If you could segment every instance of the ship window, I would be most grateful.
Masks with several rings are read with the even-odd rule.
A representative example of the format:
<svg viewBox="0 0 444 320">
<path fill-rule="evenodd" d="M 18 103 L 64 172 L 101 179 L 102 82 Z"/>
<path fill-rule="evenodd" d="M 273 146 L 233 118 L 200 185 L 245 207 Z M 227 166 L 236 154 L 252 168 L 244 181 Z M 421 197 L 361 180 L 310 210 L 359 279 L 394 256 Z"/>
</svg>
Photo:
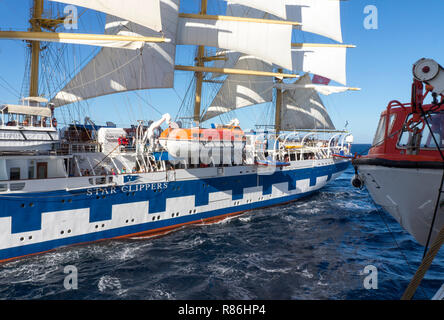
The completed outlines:
<svg viewBox="0 0 444 320">
<path fill-rule="evenodd" d="M 424 126 L 421 137 L 420 148 L 425 149 L 436 149 L 436 145 L 433 137 L 435 137 L 436 141 L 440 144 L 440 148 L 444 146 L 444 112 L 439 113 L 432 113 L 428 119 L 430 125 L 431 133 L 427 125 Z M 400 147 L 406 147 L 412 144 L 413 134 L 404 127 L 399 140 L 398 145 Z M 406 124 L 412 117 L 412 115 L 409 115 L 406 120 Z M 418 127 L 422 127 L 421 123 Z"/>
<path fill-rule="evenodd" d="M 421 142 L 421 148 L 436 148 L 436 144 L 434 140 L 436 140 L 441 148 L 444 146 L 444 111 L 439 113 L 433 113 L 428 120 L 431 129 L 430 131 L 427 125 L 426 125 L 423 131 L 423 134 Z"/>
<path fill-rule="evenodd" d="M 386 123 L 386 116 L 381 116 L 380 122 L 379 122 L 376 133 L 374 138 L 373 145 L 374 146 L 380 145 L 383 142 L 385 133 Z"/>
<path fill-rule="evenodd" d="M 20 168 L 10 168 L 10 180 L 20 180 Z"/>
<path fill-rule="evenodd" d="M 412 133 L 407 130 L 405 126 L 404 125 L 403 130 L 400 136 L 398 144 L 399 147 L 406 147 L 410 142 L 412 138 Z M 406 123 L 411 119 L 412 115 L 409 115 L 406 120 Z"/>
<path fill-rule="evenodd" d="M 35 178 L 35 174 L 34 176 L 35 170 L 34 161 L 31 161 L 30 166 L 28 168 L 28 179 L 33 179 Z"/>
</svg>

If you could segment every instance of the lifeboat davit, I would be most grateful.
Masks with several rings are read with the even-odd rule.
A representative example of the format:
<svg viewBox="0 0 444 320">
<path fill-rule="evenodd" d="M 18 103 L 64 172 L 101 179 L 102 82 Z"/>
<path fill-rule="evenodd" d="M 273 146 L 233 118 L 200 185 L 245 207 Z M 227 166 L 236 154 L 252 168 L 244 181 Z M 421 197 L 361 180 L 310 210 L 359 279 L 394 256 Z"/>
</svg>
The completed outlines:
<svg viewBox="0 0 444 320">
<path fill-rule="evenodd" d="M 230 165 L 239 163 L 242 159 L 243 143 L 245 139 L 245 135 L 242 129 L 237 125 L 219 125 L 214 128 L 208 129 L 195 127 L 186 129 L 180 128 L 169 128 L 162 132 L 159 138 L 159 142 L 168 152 L 172 156 L 179 159 L 183 159 L 192 164 L 214 164 L 212 165 L 226 164 Z"/>
</svg>

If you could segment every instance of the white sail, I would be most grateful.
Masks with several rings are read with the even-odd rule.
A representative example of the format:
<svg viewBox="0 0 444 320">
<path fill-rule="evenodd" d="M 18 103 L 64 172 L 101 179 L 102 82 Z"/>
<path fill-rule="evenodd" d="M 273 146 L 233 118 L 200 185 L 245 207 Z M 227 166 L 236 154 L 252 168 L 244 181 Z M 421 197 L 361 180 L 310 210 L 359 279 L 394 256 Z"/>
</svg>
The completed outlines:
<svg viewBox="0 0 444 320">
<path fill-rule="evenodd" d="M 292 53 L 293 65 L 291 70 L 298 70 L 322 76 L 335 81 L 346 86 L 346 58 L 347 48 L 343 47 L 315 46 L 303 46 L 301 47 L 293 48 Z"/>
<path fill-rule="evenodd" d="M 173 40 L 171 43 L 147 43 L 140 50 L 134 51 L 104 48 L 58 93 L 51 102 L 58 106 L 64 105 L 96 97 L 119 92 L 155 88 L 172 88 L 174 84 L 174 71 L 176 46 Z M 111 34 L 133 33 L 151 37 L 155 32 L 139 25 L 110 16 L 107 16 L 106 33 Z M 161 0 L 161 7 L 164 18 L 164 33 L 167 38 L 174 39 L 177 27 L 179 0 Z"/>
<path fill-rule="evenodd" d="M 283 0 L 286 8 L 286 19 L 283 20 L 302 23 L 302 26 L 295 26 L 295 28 L 303 31 L 317 34 L 334 40 L 342 43 L 341 13 L 340 8 L 340 0 Z M 271 13 L 269 10 L 262 9 L 258 6 L 248 6 L 241 2 L 251 2 L 238 0 L 227 4 L 227 15 L 242 17 L 257 18 L 262 18 L 266 17 L 266 12 Z M 283 17 L 272 12 L 273 16 L 268 17 L 271 19 L 281 19 Z M 274 1 L 265 1 L 270 4 L 275 5 Z M 280 7 L 280 0 L 276 4 Z M 255 0 L 250 1 L 255 2 Z"/>
<path fill-rule="evenodd" d="M 276 83 L 273 87 L 283 90 L 305 89 L 312 89 L 316 91 L 318 93 L 326 96 L 337 93 L 342 93 L 347 91 L 351 89 L 347 87 L 333 86 L 314 84 L 307 84 L 285 83 Z"/>
<path fill-rule="evenodd" d="M 292 21 L 296 21 L 302 23 L 302 26 L 295 27 L 300 30 L 317 34 L 329 38 L 342 43 L 341 14 L 340 8 L 341 2 L 340 0 L 285 0 L 287 5 L 287 20 Z"/>
<path fill-rule="evenodd" d="M 346 86 L 346 62 L 347 48 L 345 47 L 308 45 L 308 46 L 295 47 L 292 51 L 292 62 L 293 64 L 291 70 L 296 71 L 301 71 L 319 75 L 335 81 Z M 232 51 L 221 51 L 217 54 L 225 56 L 226 60 L 218 60 L 214 62 L 214 67 L 219 68 L 233 68 L 242 54 Z M 214 72 L 213 77 L 214 79 L 222 75 Z"/>
<path fill-rule="evenodd" d="M 243 75 L 229 75 L 203 117 L 202 122 L 225 113 L 238 109 L 249 106 L 268 102 L 272 102 L 273 96 L 273 87 L 274 83 L 272 77 L 263 77 Z M 247 69 L 272 72 L 273 66 L 251 56 L 242 56 L 236 64 L 234 68 L 241 69 Z"/>
<path fill-rule="evenodd" d="M 272 0 L 274 1 L 266 0 L 227 0 L 229 4 L 238 4 L 257 9 L 274 15 L 285 20 L 287 19 L 286 8 L 286 0 Z"/>
<path fill-rule="evenodd" d="M 106 13 L 107 14 L 119 17 L 125 20 L 139 24 L 158 32 L 162 30 L 162 23 L 160 7 L 160 0 L 105 0 L 49 0 L 52 1 L 75 5 Z"/>
<path fill-rule="evenodd" d="M 299 88 L 301 89 L 287 90 L 283 92 L 281 120 L 281 129 L 285 131 L 291 131 L 299 129 L 316 129 L 335 130 L 335 128 L 330 117 L 317 92 L 313 89 Z M 298 85 L 306 85 L 311 84 L 311 80 L 308 74 L 306 74 L 294 83 Z"/>
<path fill-rule="evenodd" d="M 180 18 L 178 28 L 177 43 L 184 45 L 202 45 L 206 46 L 232 50 L 257 57 L 275 64 L 286 69 L 292 69 L 291 44 L 292 26 L 288 25 L 248 22 Z"/>
</svg>

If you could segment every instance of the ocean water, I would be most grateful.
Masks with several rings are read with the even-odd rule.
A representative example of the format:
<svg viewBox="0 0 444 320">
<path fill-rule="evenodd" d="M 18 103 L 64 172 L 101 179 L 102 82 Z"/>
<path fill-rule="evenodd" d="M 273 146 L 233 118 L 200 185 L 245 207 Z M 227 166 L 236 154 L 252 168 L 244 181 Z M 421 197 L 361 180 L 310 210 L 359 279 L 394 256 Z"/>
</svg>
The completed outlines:
<svg viewBox="0 0 444 320">
<path fill-rule="evenodd" d="M 376 207 L 366 191 L 353 188 L 350 182 L 355 170 L 351 166 L 342 176 L 314 195 L 287 205 L 252 211 L 215 224 L 189 226 L 156 238 L 117 240 L 64 248 L 52 252 L 0 264 L 0 299 L 19 299 L 142 300 L 282 300 L 399 300 L 420 263 L 424 250 L 389 215 Z M 414 299 L 430 299 L 444 282 L 444 248 L 426 275 Z M 367 275 L 364 270 L 369 265 L 377 269 L 376 289 L 366 289 L 364 285 Z M 77 287 L 68 291 L 65 287 L 66 277 L 74 274 L 64 272 L 66 267 L 77 269 Z M 369 146 L 355 145 L 354 152 L 364 151 Z"/>
</svg>

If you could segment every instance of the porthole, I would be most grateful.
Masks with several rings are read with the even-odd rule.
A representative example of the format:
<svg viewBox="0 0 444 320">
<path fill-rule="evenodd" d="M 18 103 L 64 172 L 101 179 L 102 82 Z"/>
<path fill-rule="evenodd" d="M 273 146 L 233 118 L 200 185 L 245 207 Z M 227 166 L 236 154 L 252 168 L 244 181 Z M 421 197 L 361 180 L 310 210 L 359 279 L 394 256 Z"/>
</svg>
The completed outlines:
<svg viewBox="0 0 444 320">
<path fill-rule="evenodd" d="M 160 216 L 159 217 L 158 215 L 157 220 L 160 220 Z"/>
<path fill-rule="evenodd" d="M 24 241 L 24 237 L 20 237 L 20 241 Z"/>
<path fill-rule="evenodd" d="M 67 229 L 69 230 L 66 232 L 71 233 L 71 229 Z"/>
<path fill-rule="evenodd" d="M 60 233 L 62 236 L 64 233 L 63 229 Z"/>
</svg>

